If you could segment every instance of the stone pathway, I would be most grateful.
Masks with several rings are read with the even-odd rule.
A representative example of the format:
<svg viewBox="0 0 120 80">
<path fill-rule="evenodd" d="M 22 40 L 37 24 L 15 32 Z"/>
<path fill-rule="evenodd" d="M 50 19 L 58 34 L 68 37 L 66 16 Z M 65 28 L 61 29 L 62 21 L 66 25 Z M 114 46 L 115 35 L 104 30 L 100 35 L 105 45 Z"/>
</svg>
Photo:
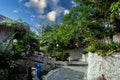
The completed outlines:
<svg viewBox="0 0 120 80">
<path fill-rule="evenodd" d="M 43 80 L 86 80 L 86 78 L 87 66 L 64 66 L 61 68 L 59 68 L 51 71 L 45 76 Z"/>
</svg>

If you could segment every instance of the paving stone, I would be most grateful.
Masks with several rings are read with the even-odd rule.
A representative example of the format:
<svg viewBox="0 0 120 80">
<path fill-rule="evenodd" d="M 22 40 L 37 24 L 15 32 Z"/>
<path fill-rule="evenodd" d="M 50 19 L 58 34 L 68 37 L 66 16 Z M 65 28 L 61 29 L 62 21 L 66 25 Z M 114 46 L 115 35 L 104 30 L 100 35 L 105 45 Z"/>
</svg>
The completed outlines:
<svg viewBox="0 0 120 80">
<path fill-rule="evenodd" d="M 76 67 L 73 67 L 69 66 L 67 67 L 60 68 L 55 71 L 53 70 L 48 73 L 44 78 L 43 80 L 86 80 L 84 78 L 86 74 L 87 68 L 88 67 L 84 67 L 80 68 L 82 67 L 77 67 L 77 70 Z M 83 68 L 84 71 L 82 71 Z M 80 69 L 82 70 L 79 70 Z"/>
</svg>

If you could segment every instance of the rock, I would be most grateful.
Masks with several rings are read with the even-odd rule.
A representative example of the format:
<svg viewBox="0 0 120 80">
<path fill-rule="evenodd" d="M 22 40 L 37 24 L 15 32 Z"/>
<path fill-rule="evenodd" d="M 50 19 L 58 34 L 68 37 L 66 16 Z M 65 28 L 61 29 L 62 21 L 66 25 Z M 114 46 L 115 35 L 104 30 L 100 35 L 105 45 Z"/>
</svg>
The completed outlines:
<svg viewBox="0 0 120 80">
<path fill-rule="evenodd" d="M 120 55 L 117 55 L 115 54 L 111 56 L 105 57 L 98 56 L 97 54 L 93 53 L 89 53 L 88 56 L 88 68 L 87 77 L 88 79 L 86 80 L 120 80 L 120 57 L 119 59 Z"/>
</svg>

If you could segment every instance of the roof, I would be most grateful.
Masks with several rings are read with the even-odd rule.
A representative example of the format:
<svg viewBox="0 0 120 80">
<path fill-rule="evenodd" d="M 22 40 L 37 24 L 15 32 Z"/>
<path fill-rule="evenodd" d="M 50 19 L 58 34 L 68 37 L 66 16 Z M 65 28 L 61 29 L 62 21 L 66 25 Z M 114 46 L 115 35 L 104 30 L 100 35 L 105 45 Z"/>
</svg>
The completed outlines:
<svg viewBox="0 0 120 80">
<path fill-rule="evenodd" d="M 6 19 L 8 19 L 8 18 L 0 14 L 0 21 L 2 21 Z"/>
<path fill-rule="evenodd" d="M 0 14 L 0 26 L 3 30 L 3 28 L 8 28 L 8 27 L 16 30 L 16 29 L 20 31 L 22 31 L 29 32 L 30 28 L 28 24 L 24 22 L 21 21 L 23 20 L 18 19 L 20 20 L 13 20 Z"/>
</svg>

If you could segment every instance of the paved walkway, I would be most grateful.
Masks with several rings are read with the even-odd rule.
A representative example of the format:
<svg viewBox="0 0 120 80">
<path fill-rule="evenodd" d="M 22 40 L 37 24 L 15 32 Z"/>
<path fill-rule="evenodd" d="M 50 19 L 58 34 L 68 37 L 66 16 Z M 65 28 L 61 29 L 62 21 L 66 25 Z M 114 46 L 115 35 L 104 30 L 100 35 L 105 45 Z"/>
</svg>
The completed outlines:
<svg viewBox="0 0 120 80">
<path fill-rule="evenodd" d="M 59 68 L 51 71 L 45 76 L 43 80 L 86 80 L 86 78 L 87 66 L 64 66 L 61 68 Z"/>
</svg>

